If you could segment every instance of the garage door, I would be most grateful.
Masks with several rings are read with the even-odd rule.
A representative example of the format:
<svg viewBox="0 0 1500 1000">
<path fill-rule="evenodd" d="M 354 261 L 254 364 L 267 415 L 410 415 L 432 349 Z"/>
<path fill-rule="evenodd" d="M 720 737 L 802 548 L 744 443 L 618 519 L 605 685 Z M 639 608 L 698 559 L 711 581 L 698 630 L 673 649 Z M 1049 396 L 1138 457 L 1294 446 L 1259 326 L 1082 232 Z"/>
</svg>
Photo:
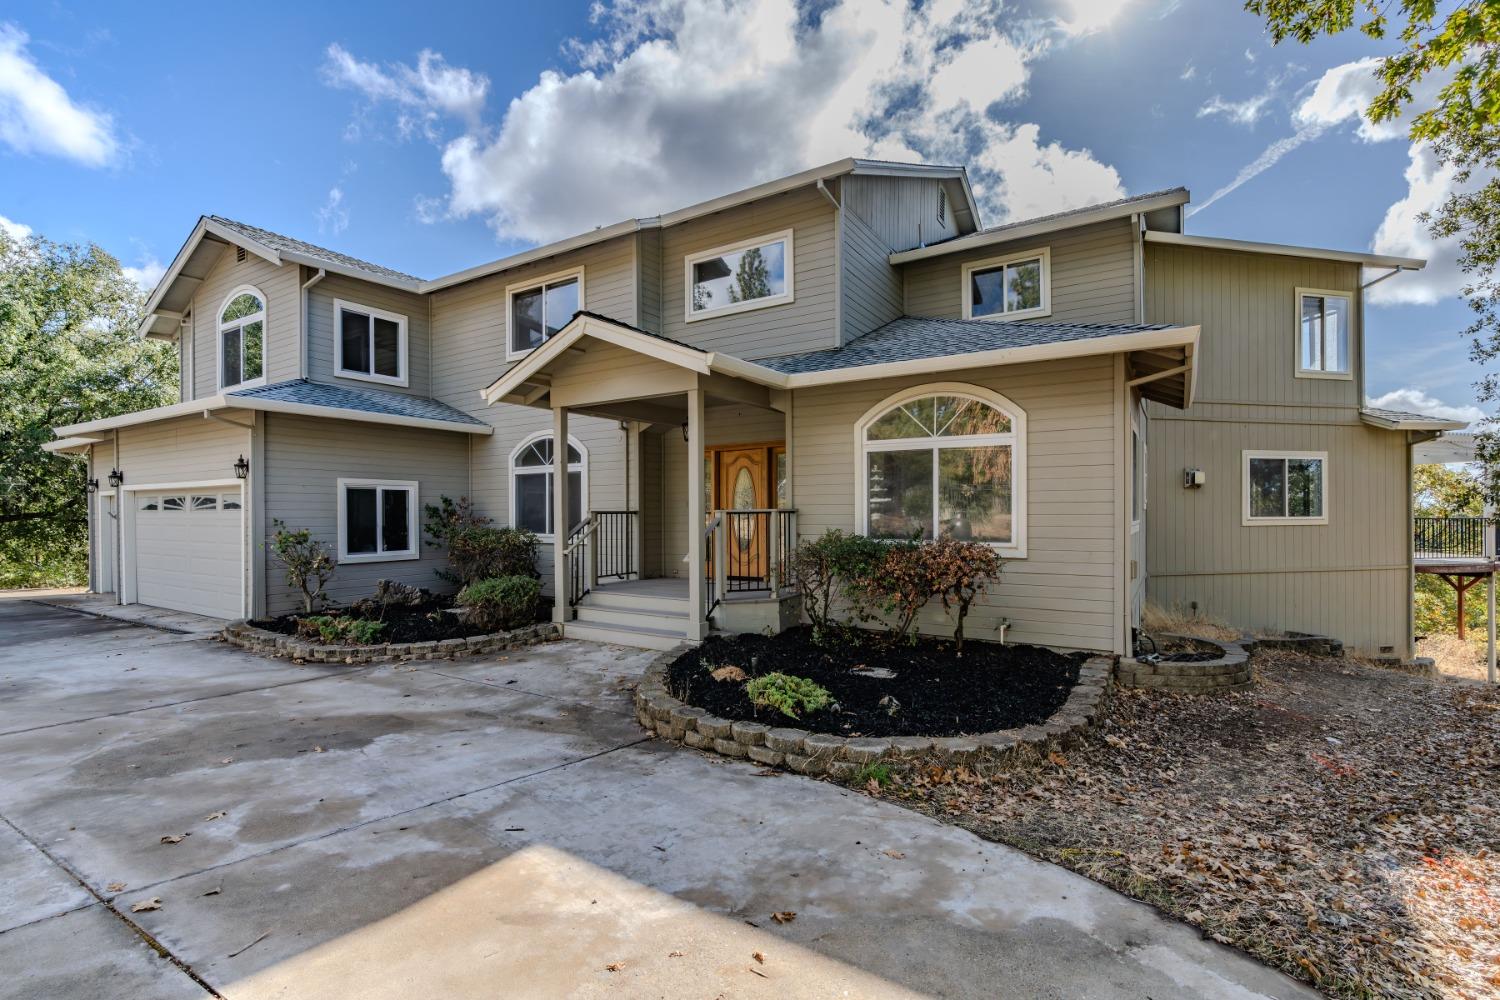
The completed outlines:
<svg viewBox="0 0 1500 1000">
<path fill-rule="evenodd" d="M 137 603 L 224 618 L 242 618 L 242 517 L 240 490 L 212 489 L 134 493 L 134 560 Z"/>
</svg>

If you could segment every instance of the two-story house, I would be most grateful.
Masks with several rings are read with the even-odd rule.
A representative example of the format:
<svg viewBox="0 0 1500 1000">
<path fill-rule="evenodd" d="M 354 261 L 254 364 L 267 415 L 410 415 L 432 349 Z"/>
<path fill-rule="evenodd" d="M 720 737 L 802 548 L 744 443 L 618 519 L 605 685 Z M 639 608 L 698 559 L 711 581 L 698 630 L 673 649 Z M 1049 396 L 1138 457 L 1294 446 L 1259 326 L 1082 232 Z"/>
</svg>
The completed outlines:
<svg viewBox="0 0 1500 1000">
<path fill-rule="evenodd" d="M 433 587 L 444 556 L 421 538 L 422 506 L 467 495 L 483 515 L 537 532 L 558 620 L 569 635 L 664 647 L 720 629 L 784 627 L 798 612 L 779 565 L 791 544 L 836 528 L 890 538 L 949 534 L 996 545 L 1006 569 L 971 617 L 971 634 L 1064 647 L 1125 652 L 1147 594 L 1248 625 L 1328 631 L 1360 647 L 1409 650 L 1408 444 L 1451 425 L 1423 417 L 1362 410 L 1362 273 L 1422 267 L 1421 261 L 1185 236 L 1182 188 L 984 230 L 963 168 L 848 159 L 652 218 L 632 219 L 430 281 L 223 218 L 202 218 L 151 296 L 140 334 L 175 341 L 183 364 L 179 404 L 58 429 L 54 449 L 87 455 L 91 493 L 91 587 L 119 599 L 232 618 L 286 612 L 297 602 L 264 545 L 275 522 L 313 530 L 339 560 L 332 599 L 362 597 L 382 577 Z"/>
</svg>

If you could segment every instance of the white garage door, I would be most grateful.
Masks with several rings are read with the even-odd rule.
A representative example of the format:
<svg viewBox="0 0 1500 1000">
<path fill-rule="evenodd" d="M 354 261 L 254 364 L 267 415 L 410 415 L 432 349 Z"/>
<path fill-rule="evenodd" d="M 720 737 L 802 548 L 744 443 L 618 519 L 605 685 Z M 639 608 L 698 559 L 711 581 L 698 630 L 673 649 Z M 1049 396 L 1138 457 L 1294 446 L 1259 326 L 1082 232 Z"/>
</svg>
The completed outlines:
<svg viewBox="0 0 1500 1000">
<path fill-rule="evenodd" d="M 137 603 L 224 618 L 242 618 L 242 515 L 240 490 L 220 487 L 134 494 L 134 559 Z"/>
</svg>

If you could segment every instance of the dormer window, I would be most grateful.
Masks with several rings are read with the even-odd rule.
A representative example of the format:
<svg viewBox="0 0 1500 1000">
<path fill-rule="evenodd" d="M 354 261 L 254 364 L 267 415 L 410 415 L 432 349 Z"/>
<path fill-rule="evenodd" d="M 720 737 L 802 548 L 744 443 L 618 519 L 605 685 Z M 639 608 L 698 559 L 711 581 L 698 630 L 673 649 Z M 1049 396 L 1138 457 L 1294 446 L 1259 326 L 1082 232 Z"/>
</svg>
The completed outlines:
<svg viewBox="0 0 1500 1000">
<path fill-rule="evenodd" d="M 736 313 L 791 302 L 793 298 L 793 233 L 789 230 L 693 254 L 685 257 L 686 321 L 690 322 L 708 317 Z"/>
<path fill-rule="evenodd" d="M 341 300 L 334 300 L 336 323 L 335 367 L 337 376 L 341 377 L 406 386 L 408 382 L 407 365 L 407 316 Z"/>
<path fill-rule="evenodd" d="M 513 360 L 540 346 L 566 326 L 583 306 L 583 269 L 576 269 L 529 282 L 510 286 L 507 291 L 509 326 L 506 355 Z"/>
<path fill-rule="evenodd" d="M 264 384 L 264 346 L 266 319 L 265 300 L 259 290 L 251 286 L 241 286 L 229 294 L 220 310 L 218 322 L 218 381 L 220 389 L 243 388 Z"/>
<path fill-rule="evenodd" d="M 964 318 L 1009 321 L 1050 315 L 1050 249 L 1042 248 L 999 258 L 994 258 L 965 264 L 962 269 Z"/>
</svg>

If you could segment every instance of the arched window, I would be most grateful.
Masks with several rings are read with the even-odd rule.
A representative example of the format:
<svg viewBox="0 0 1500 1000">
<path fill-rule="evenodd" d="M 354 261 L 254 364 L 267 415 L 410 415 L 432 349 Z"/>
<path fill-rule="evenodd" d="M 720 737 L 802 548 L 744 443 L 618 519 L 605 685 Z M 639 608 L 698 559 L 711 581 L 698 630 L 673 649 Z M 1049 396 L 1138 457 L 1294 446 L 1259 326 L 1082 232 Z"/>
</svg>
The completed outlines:
<svg viewBox="0 0 1500 1000">
<path fill-rule="evenodd" d="M 861 530 L 872 537 L 893 539 L 949 537 L 991 543 L 1012 557 L 1025 555 L 1025 413 L 1003 397 L 978 387 L 959 384 L 940 384 L 908 389 L 883 401 L 867 413 L 857 426 L 858 438 Z"/>
<path fill-rule="evenodd" d="M 219 388 L 231 388 L 262 384 L 264 380 L 265 299 L 258 289 L 248 285 L 237 288 L 226 298 L 218 317 Z"/>
<path fill-rule="evenodd" d="M 511 525 L 526 528 L 544 538 L 550 538 L 554 533 L 553 500 L 553 471 L 554 455 L 553 438 L 550 432 L 540 432 L 523 440 L 510 455 L 511 489 Z M 578 441 L 570 436 L 567 452 L 569 484 L 569 518 L 572 526 L 576 526 L 582 519 L 587 491 L 587 453 Z"/>
</svg>

